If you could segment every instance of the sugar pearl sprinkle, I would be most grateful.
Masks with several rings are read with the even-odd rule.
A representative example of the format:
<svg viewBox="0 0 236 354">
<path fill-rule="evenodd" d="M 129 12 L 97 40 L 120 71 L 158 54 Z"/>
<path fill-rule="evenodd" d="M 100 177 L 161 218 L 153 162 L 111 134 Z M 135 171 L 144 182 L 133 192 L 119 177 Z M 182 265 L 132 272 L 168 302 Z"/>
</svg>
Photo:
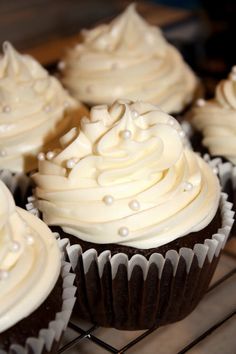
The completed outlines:
<svg viewBox="0 0 236 354">
<path fill-rule="evenodd" d="M 42 152 L 40 152 L 37 157 L 39 161 L 41 161 L 45 160 L 45 154 Z"/>
<path fill-rule="evenodd" d="M 32 245 L 34 242 L 34 237 L 31 235 L 29 234 L 25 236 L 26 241 L 28 245 Z"/>
<path fill-rule="evenodd" d="M 129 232 L 129 229 L 126 227 L 120 227 L 118 231 L 119 235 L 123 237 L 128 236 Z"/>
<path fill-rule="evenodd" d="M 63 106 L 64 104 L 64 108 L 68 108 L 69 106 L 69 102 L 68 101 L 64 101 Z"/>
<path fill-rule="evenodd" d="M 140 204 L 137 200 L 134 200 L 130 201 L 129 205 L 130 209 L 134 210 L 135 211 L 139 210 L 140 208 Z"/>
<path fill-rule="evenodd" d="M 176 122 L 176 120 L 175 119 L 171 117 L 172 118 L 169 118 L 167 122 L 170 126 L 174 126 Z"/>
<path fill-rule="evenodd" d="M 129 140 L 131 138 L 132 134 L 130 130 L 124 130 L 120 132 L 120 134 L 121 138 L 125 140 Z"/>
<path fill-rule="evenodd" d="M 139 115 L 139 113 L 135 110 L 133 110 L 132 113 L 133 118 L 137 118 Z"/>
<path fill-rule="evenodd" d="M 184 191 L 190 191 L 194 188 L 193 187 L 192 183 L 188 182 L 184 182 Z"/>
<path fill-rule="evenodd" d="M 103 201 L 105 204 L 109 206 L 113 204 L 114 200 L 113 196 L 109 195 L 105 195 L 107 196 L 104 196 Z"/>
<path fill-rule="evenodd" d="M 60 61 L 58 65 L 58 69 L 60 70 L 64 70 L 66 66 L 65 62 L 64 61 Z"/>
<path fill-rule="evenodd" d="M 55 154 L 53 151 L 49 151 L 48 153 L 47 151 L 46 158 L 49 160 L 54 159 L 52 158 L 56 155 Z"/>
<path fill-rule="evenodd" d="M 179 131 L 179 136 L 182 138 L 184 138 L 186 134 L 184 134 L 186 133 L 182 130 Z"/>
<path fill-rule="evenodd" d="M 73 169 L 73 168 L 76 164 L 75 158 L 74 160 L 73 158 L 68 160 L 67 159 L 66 166 L 68 169 Z"/>
<path fill-rule="evenodd" d="M 219 171 L 217 167 L 215 167 L 212 169 L 213 173 L 217 175 Z"/>
<path fill-rule="evenodd" d="M 10 113 L 11 111 L 11 110 L 10 106 L 6 105 L 4 107 L 3 105 L 2 111 L 5 113 Z"/>
<path fill-rule="evenodd" d="M 196 102 L 196 105 L 199 107 L 201 107 L 205 106 L 206 102 L 203 98 L 199 98 Z"/>
<path fill-rule="evenodd" d="M 5 280 L 9 277 L 9 272 L 5 270 L 0 270 L 0 281 Z"/>
<path fill-rule="evenodd" d="M 21 246 L 20 246 L 19 242 L 15 241 L 13 241 L 10 246 L 10 251 L 13 252 L 18 252 L 19 251 Z"/>
<path fill-rule="evenodd" d="M 0 149 L 0 157 L 5 157 L 7 155 L 6 150 L 2 149 L 1 151 Z"/>
<path fill-rule="evenodd" d="M 52 109 L 51 105 L 47 104 L 49 105 L 47 105 L 44 107 L 44 111 L 47 112 L 47 113 L 51 111 Z"/>
</svg>

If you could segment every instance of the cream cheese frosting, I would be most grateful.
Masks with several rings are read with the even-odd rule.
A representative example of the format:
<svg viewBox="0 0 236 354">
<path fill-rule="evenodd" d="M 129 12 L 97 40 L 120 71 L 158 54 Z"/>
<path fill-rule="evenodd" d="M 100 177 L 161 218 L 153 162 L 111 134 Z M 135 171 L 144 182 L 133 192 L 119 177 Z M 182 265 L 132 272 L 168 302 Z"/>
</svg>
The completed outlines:
<svg viewBox="0 0 236 354">
<path fill-rule="evenodd" d="M 159 28 L 150 25 L 138 15 L 132 3 L 124 12 L 109 24 L 98 25 L 95 29 L 82 31 L 82 42 L 69 51 L 61 65 L 63 81 L 65 85 L 76 98 L 91 105 L 98 104 L 111 104 L 115 99 L 126 98 L 134 100 L 138 99 L 160 105 L 165 112 L 179 113 L 193 98 L 197 83 L 196 77 L 176 49 L 165 40 Z"/>
<path fill-rule="evenodd" d="M 48 227 L 40 220 L 26 211 L 15 206 L 13 199 L 9 191 L 4 184 L 0 180 L 0 286 L 0 333 L 11 327 L 21 320 L 29 315 L 43 303 L 55 285 L 59 275 L 61 266 L 61 255 L 57 243 Z"/>
<path fill-rule="evenodd" d="M 57 79 L 49 74 L 38 62 L 28 55 L 21 55 L 14 49 L 10 43 L 6 42 L 3 45 L 3 54 L 0 58 L 0 169 L 9 169 L 14 172 L 27 172 L 36 167 L 37 163 L 36 154 L 44 147 L 55 147 L 57 143 L 58 137 L 62 135 L 75 124 L 75 116 L 71 113 L 79 110 L 80 104 L 75 101 L 63 88 Z"/>
<path fill-rule="evenodd" d="M 207 147 L 212 156 L 222 156 L 226 158 L 234 164 L 236 164 L 236 67 L 233 67 L 232 71 L 227 79 L 222 81 L 217 85 L 214 98 L 208 101 L 200 100 L 197 102 L 197 106 L 193 109 L 191 122 L 196 129 L 202 132 L 203 136 L 203 145 Z"/>
<path fill-rule="evenodd" d="M 110 107 L 104 105 L 96 106 L 91 109 L 90 118 L 85 117 L 81 120 L 80 129 L 73 128 L 61 140 L 62 150 L 50 160 L 39 161 L 39 172 L 33 176 L 36 186 L 37 207 L 42 211 L 44 221 L 50 225 L 60 225 L 63 230 L 84 240 L 95 243 L 115 243 L 145 249 L 159 246 L 192 232 L 203 229 L 214 217 L 218 206 L 220 191 L 218 180 L 208 165 L 196 154 L 188 149 L 182 129 L 176 120 L 155 106 L 147 103 L 119 100 Z"/>
</svg>

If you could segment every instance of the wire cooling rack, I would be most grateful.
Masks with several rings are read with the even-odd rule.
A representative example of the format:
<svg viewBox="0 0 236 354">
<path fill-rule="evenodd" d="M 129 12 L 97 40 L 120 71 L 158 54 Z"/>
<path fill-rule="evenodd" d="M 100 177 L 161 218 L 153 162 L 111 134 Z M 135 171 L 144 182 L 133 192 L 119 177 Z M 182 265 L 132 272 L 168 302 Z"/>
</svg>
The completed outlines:
<svg viewBox="0 0 236 354">
<path fill-rule="evenodd" d="M 236 354 L 236 239 L 232 239 L 227 245 L 226 249 L 223 253 L 211 284 L 206 295 L 192 314 L 182 321 L 156 329 L 152 329 L 144 331 L 121 331 L 109 328 L 102 328 L 95 325 L 79 321 L 76 317 L 72 319 L 66 332 L 59 353 L 72 354 L 93 354 L 112 353 L 121 354 L 125 353 L 146 354 L 182 354 L 186 353 L 191 354 Z"/>
</svg>

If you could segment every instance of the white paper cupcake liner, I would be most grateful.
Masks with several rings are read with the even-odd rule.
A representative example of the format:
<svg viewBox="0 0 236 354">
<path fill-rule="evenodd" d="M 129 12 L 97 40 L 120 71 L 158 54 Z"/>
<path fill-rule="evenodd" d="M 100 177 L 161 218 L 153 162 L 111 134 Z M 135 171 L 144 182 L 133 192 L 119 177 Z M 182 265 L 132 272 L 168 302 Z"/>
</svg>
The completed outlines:
<svg viewBox="0 0 236 354">
<path fill-rule="evenodd" d="M 236 166 L 234 165 L 230 162 L 222 162 L 222 160 L 217 158 L 217 162 L 216 166 L 218 170 L 218 174 L 222 188 L 223 192 L 226 192 L 229 196 L 229 201 L 233 203 L 233 211 L 236 212 Z M 234 222 L 232 229 L 231 236 L 236 236 L 236 222 Z"/>
<path fill-rule="evenodd" d="M 149 259 L 139 254 L 135 255 L 129 260 L 127 255 L 121 253 L 111 256 L 111 251 L 105 251 L 98 255 L 96 249 L 90 249 L 84 252 L 78 243 L 71 246 L 66 238 L 63 242 L 64 248 L 67 253 L 73 269 L 76 274 L 77 300 L 74 311 L 80 316 L 100 325 L 114 327 L 121 329 L 135 330 L 155 327 L 182 319 L 194 309 L 206 291 L 219 259 L 220 253 L 228 238 L 233 221 L 232 204 L 227 201 L 227 195 L 222 192 L 220 202 L 222 225 L 211 238 L 207 238 L 203 244 L 197 243 L 192 249 L 184 247 L 178 251 L 170 250 L 164 256 L 154 252 Z"/>
<path fill-rule="evenodd" d="M 0 354 L 40 354 L 57 353 L 61 338 L 68 324 L 75 302 L 75 297 L 76 287 L 73 285 L 75 280 L 75 274 L 70 272 L 71 268 L 71 264 L 62 259 L 61 271 L 62 283 L 62 301 L 63 299 L 61 311 L 56 313 L 55 319 L 49 323 L 47 328 L 44 328 L 40 330 L 38 337 L 29 337 L 26 341 L 24 346 L 16 344 L 11 345 L 8 351 L 0 350 Z M 63 251 L 64 241 L 59 240 L 59 245 L 61 250 Z"/>
</svg>

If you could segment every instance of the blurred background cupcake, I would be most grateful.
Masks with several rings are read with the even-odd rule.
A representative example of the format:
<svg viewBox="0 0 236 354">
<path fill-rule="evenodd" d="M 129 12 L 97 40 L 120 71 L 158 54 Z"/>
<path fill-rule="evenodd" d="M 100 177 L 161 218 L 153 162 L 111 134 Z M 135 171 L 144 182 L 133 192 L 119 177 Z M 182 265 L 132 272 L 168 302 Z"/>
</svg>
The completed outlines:
<svg viewBox="0 0 236 354">
<path fill-rule="evenodd" d="M 63 261 L 59 245 L 51 231 L 41 220 L 22 209 L 16 207 L 12 196 L 4 183 L 0 180 L 0 290 L 0 353 L 49 353 L 56 352 L 62 335 L 69 320 L 74 302 L 73 276 L 69 276 L 70 266 Z"/>
<path fill-rule="evenodd" d="M 216 88 L 214 98 L 206 101 L 203 99 L 197 100 L 197 106 L 192 111 L 190 115 L 190 122 L 196 132 L 193 132 L 192 142 L 195 150 L 208 153 L 213 157 L 220 157 L 224 164 L 219 167 L 219 171 L 222 182 L 225 189 L 229 195 L 235 207 L 236 197 L 235 193 L 236 183 L 236 109 L 236 66 L 234 66 L 229 74 L 228 78 L 219 82 Z"/>
<path fill-rule="evenodd" d="M 119 100 L 110 107 L 103 105 L 92 107 L 89 119 L 85 116 L 81 121 L 79 132 L 75 127 L 61 139 L 62 150 L 49 160 L 39 161 L 39 170 L 33 177 L 36 184 L 36 205 L 42 213 L 43 219 L 50 227 L 55 226 L 61 237 L 68 237 L 73 246 L 67 250 L 77 275 L 78 297 L 75 311 L 82 317 L 104 326 L 111 326 L 121 329 L 143 329 L 165 324 L 179 320 L 193 310 L 205 292 L 216 267 L 221 249 L 227 240 L 233 220 L 230 203 L 225 203 L 225 196 L 220 196 L 220 187 L 218 179 L 208 164 L 187 147 L 185 136 L 177 120 L 165 113 L 155 106 L 147 103 Z"/>
<path fill-rule="evenodd" d="M 120 98 L 137 99 L 159 105 L 168 113 L 179 114 L 193 101 L 197 93 L 199 82 L 176 48 L 167 42 L 159 28 L 148 23 L 136 12 L 135 5 L 131 4 L 124 12 L 108 24 L 101 24 L 90 30 L 81 31 L 82 40 L 76 46 L 69 51 L 60 65 L 63 83 L 74 97 L 89 105 L 100 104 L 110 104 L 116 99 Z"/>
<path fill-rule="evenodd" d="M 78 122 L 85 110 L 83 106 L 72 98 L 67 93 L 56 78 L 49 75 L 47 71 L 35 60 L 31 57 L 27 55 L 21 55 L 14 49 L 10 43 L 6 42 L 3 45 L 3 54 L 0 58 L 0 176 L 9 186 L 12 190 L 15 189 L 20 178 L 19 174 L 25 175 L 36 168 L 37 164 L 37 157 L 38 153 L 44 150 L 55 149 L 58 145 L 58 138 Z"/>
</svg>

